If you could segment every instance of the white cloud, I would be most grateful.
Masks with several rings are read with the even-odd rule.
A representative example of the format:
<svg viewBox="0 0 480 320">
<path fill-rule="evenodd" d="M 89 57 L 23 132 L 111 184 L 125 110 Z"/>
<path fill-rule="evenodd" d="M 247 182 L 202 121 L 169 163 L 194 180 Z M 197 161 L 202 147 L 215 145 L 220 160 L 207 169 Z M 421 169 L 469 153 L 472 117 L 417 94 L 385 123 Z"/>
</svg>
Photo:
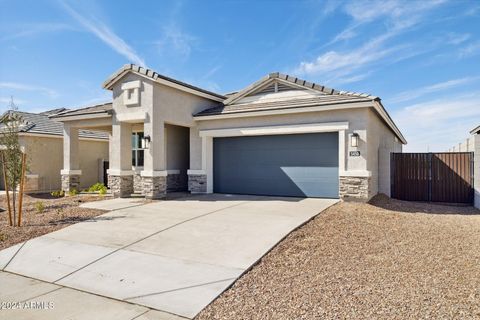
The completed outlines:
<svg viewBox="0 0 480 320">
<path fill-rule="evenodd" d="M 337 35 L 328 43 L 325 46 L 331 45 L 337 42 L 351 39 L 362 33 L 355 31 L 359 28 L 368 23 L 383 19 L 390 33 L 397 34 L 402 32 L 420 23 L 424 18 L 425 13 L 445 2 L 447 0 L 414 1 L 406 2 L 402 0 L 366 0 L 362 1 L 349 1 L 343 7 L 344 12 L 352 18 L 353 22 Z"/>
<path fill-rule="evenodd" d="M 399 54 L 397 57 L 401 56 L 399 53 L 400 50 L 405 49 L 401 46 L 389 47 L 384 46 L 385 41 L 391 36 L 387 34 L 369 41 L 361 46 L 352 50 L 344 52 L 333 51 L 329 51 L 319 56 L 315 60 L 308 62 L 301 62 L 298 67 L 294 70 L 294 73 L 304 75 L 312 75 L 321 74 L 326 78 L 330 77 L 334 79 L 352 74 L 359 69 L 368 65 L 377 63 L 382 59 L 395 53 Z"/>
<path fill-rule="evenodd" d="M 370 0 L 358 1 L 349 1 L 344 8 L 345 12 L 353 18 L 358 23 L 367 23 L 378 19 L 385 18 L 389 20 L 388 22 L 396 28 L 402 28 L 406 26 L 410 26 L 416 23 L 420 20 L 423 13 L 446 2 L 445 0 L 415 1 L 406 2 L 402 0 Z"/>
<path fill-rule="evenodd" d="M 59 96 L 59 95 L 55 90 L 48 88 L 40 86 L 33 85 L 20 83 L 10 82 L 0 82 L 0 89 L 6 89 L 18 91 L 34 91 L 39 92 L 42 94 L 51 98 L 55 98 Z"/>
<path fill-rule="evenodd" d="M 135 50 L 131 47 L 121 38 L 117 35 L 107 26 L 103 23 L 94 19 L 90 20 L 83 16 L 75 10 L 70 6 L 64 2 L 61 2 L 67 13 L 71 16 L 78 22 L 87 30 L 101 40 L 111 48 L 128 59 L 128 61 L 136 64 L 142 66 L 146 66 L 145 61 L 137 54 Z"/>
<path fill-rule="evenodd" d="M 163 28 L 161 37 L 156 43 L 157 46 L 162 53 L 169 51 L 173 51 L 175 55 L 179 55 L 184 58 L 188 58 L 189 57 L 193 47 L 198 43 L 198 39 L 196 37 L 189 34 L 183 31 L 177 24 L 171 24 Z"/>
<path fill-rule="evenodd" d="M 15 27 L 17 30 L 12 32 L 8 32 L 9 34 L 1 38 L 0 37 L 0 41 L 14 40 L 15 39 L 32 36 L 39 34 L 46 33 L 64 31 L 72 31 L 76 29 L 66 24 L 60 23 L 38 23 L 36 24 L 29 24 Z"/>
<path fill-rule="evenodd" d="M 454 45 L 458 45 L 466 41 L 471 38 L 471 34 L 467 33 L 463 34 L 453 33 L 448 33 L 446 37 L 447 37 L 446 42 L 449 44 Z"/>
<path fill-rule="evenodd" d="M 480 98 L 480 92 L 476 92 L 468 95 L 452 96 L 450 98 L 433 100 L 425 103 L 410 105 L 392 114 L 397 124 L 404 134 L 409 143 L 406 147 L 405 151 L 444 151 L 468 137 L 468 132 L 477 125 L 480 118 L 480 109 L 477 104 Z"/>
<path fill-rule="evenodd" d="M 402 92 L 396 95 L 391 99 L 388 100 L 389 102 L 394 103 L 403 102 L 413 100 L 428 94 L 436 92 L 442 91 L 463 85 L 480 79 L 480 77 L 466 77 L 462 78 L 456 79 L 438 83 L 431 85 L 407 91 Z"/>
<path fill-rule="evenodd" d="M 480 54 L 480 41 L 475 42 L 471 43 L 470 44 L 460 49 L 458 53 L 458 58 L 461 58 L 459 59 L 470 57 L 475 55 Z"/>
<path fill-rule="evenodd" d="M 211 68 L 206 72 L 204 74 L 202 77 L 202 79 L 207 79 L 209 78 L 219 71 L 222 67 L 221 65 L 217 65 Z"/>
<path fill-rule="evenodd" d="M 332 41 L 323 47 L 327 46 L 342 40 L 350 39 L 358 34 L 357 30 L 360 26 L 383 18 L 388 29 L 381 34 L 362 44 L 349 50 L 340 51 L 336 50 L 330 50 L 321 54 L 311 61 L 303 61 L 294 69 L 295 73 L 302 75 L 317 75 L 321 74 L 323 78 L 330 78 L 328 82 L 339 83 L 347 83 L 338 78 L 350 78 L 353 73 L 358 75 L 360 71 L 367 72 L 372 71 L 365 69 L 380 64 L 395 63 L 426 52 L 425 46 L 416 44 L 408 43 L 393 45 L 389 45 L 389 40 L 411 29 L 424 20 L 426 13 L 441 4 L 445 0 L 437 0 L 425 2 L 411 2 L 407 4 L 403 1 L 397 0 L 379 1 L 355 1 L 349 2 L 342 8 L 353 18 L 353 23 L 336 36 Z M 389 62 L 384 60 L 390 58 Z"/>
</svg>

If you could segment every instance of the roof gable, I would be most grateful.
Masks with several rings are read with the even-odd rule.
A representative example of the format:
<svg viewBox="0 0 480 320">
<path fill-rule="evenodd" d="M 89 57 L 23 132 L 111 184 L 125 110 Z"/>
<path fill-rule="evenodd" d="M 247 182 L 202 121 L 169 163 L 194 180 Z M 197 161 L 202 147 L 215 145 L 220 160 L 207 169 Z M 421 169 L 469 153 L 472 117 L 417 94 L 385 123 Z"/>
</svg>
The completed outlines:
<svg viewBox="0 0 480 320">
<path fill-rule="evenodd" d="M 271 86 L 276 84 L 280 85 L 281 91 L 296 90 L 301 90 L 314 92 L 318 95 L 342 95 L 360 97 L 365 98 L 376 99 L 377 97 L 369 95 L 369 94 L 341 91 L 291 76 L 277 72 L 271 73 L 261 79 L 235 94 L 230 96 L 224 101 L 224 105 L 228 105 L 236 103 L 241 99 L 245 97 L 257 94 L 260 92 L 266 93 L 270 90 L 272 90 Z"/>
<path fill-rule="evenodd" d="M 103 88 L 111 90 L 114 84 L 122 78 L 128 73 L 133 73 L 140 76 L 171 87 L 184 91 L 206 98 L 216 101 L 221 102 L 226 98 L 222 95 L 200 88 L 178 80 L 159 74 L 153 70 L 142 67 L 132 64 L 126 64 L 109 77 L 103 84 Z"/>
<path fill-rule="evenodd" d="M 294 77 L 276 72 L 275 73 L 271 73 L 237 93 L 229 97 L 224 103 L 226 105 L 232 104 L 245 97 L 254 95 L 280 92 L 284 91 L 307 90 L 322 94 L 339 94 L 339 91 Z"/>
</svg>

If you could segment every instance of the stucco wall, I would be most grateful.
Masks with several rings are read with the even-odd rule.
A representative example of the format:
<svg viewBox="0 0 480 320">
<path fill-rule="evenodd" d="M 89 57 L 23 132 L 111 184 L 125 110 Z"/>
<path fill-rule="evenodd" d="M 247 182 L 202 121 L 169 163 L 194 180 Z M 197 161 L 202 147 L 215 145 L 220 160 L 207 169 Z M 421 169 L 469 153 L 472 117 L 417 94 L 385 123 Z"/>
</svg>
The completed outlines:
<svg viewBox="0 0 480 320">
<path fill-rule="evenodd" d="M 80 169 L 82 170 L 82 174 L 80 180 L 80 184 L 82 189 L 90 186 L 100 181 L 102 179 L 99 175 L 99 159 L 107 160 L 109 159 L 108 146 L 108 142 L 92 141 L 84 140 L 80 140 L 79 146 L 80 158 Z"/>
<path fill-rule="evenodd" d="M 60 172 L 63 167 L 63 139 L 54 137 L 23 136 L 19 138 L 20 143 L 26 148 L 29 169 L 29 173 L 39 175 L 38 183 L 39 191 L 44 191 L 59 190 L 61 187 L 61 179 Z M 80 167 L 82 171 L 81 182 L 81 187 L 85 188 L 99 181 L 99 159 L 103 159 L 108 160 L 108 143 L 88 140 L 80 140 L 79 148 L 80 160 Z"/>
<path fill-rule="evenodd" d="M 349 128 L 346 132 L 346 170 L 350 170 L 363 171 L 367 170 L 367 154 L 368 150 L 366 142 L 367 136 L 367 128 L 369 121 L 369 114 L 367 108 L 361 108 L 357 109 L 348 109 L 333 111 L 325 111 L 296 114 L 280 115 L 256 117 L 249 117 L 215 120 L 197 121 L 199 130 L 247 127 L 284 125 L 301 124 L 335 122 L 341 122 L 345 121 L 349 122 Z M 198 131 L 195 129 L 191 129 L 190 149 L 191 151 L 191 169 L 200 170 L 202 165 L 201 162 L 202 151 L 201 140 L 198 136 Z M 350 152 L 349 135 L 354 132 L 358 133 L 360 137 L 359 147 L 354 149 L 361 152 L 360 157 L 348 157 L 348 150 Z"/>
<path fill-rule="evenodd" d="M 373 194 L 379 193 L 383 193 L 390 196 L 390 152 L 402 152 L 402 143 L 397 139 L 395 135 L 387 126 L 376 114 L 375 110 L 369 109 L 368 116 L 369 120 L 367 136 L 368 142 L 368 152 L 367 169 L 372 173 L 370 187 Z"/>
<path fill-rule="evenodd" d="M 480 134 L 473 134 L 468 138 L 464 141 L 454 146 L 447 151 L 450 152 L 473 152 L 474 154 L 474 188 L 474 206 L 480 209 Z"/>
<path fill-rule="evenodd" d="M 474 206 L 480 209 L 480 134 L 476 134 L 472 136 L 472 137 L 474 148 Z"/>
<path fill-rule="evenodd" d="M 217 102 L 201 97 L 173 88 L 163 85 L 155 83 L 153 90 L 154 108 L 154 120 L 161 121 L 176 125 L 190 127 L 196 125 L 192 115 L 201 111 L 218 105 L 218 102 Z"/>
<path fill-rule="evenodd" d="M 119 120 L 125 115 L 134 117 L 142 113 L 146 115 L 144 120 L 141 120 L 145 135 L 149 135 L 151 138 L 150 148 L 145 151 L 145 163 L 144 168 L 147 172 L 167 170 L 167 141 L 164 128 L 165 124 L 169 124 L 187 127 L 196 125 L 192 115 L 200 111 L 214 106 L 218 104 L 217 102 L 188 93 L 156 82 L 135 74 L 129 73 L 114 85 L 113 90 L 113 105 L 114 111 L 113 122 L 113 126 L 119 126 Z M 141 80 L 139 105 L 135 106 L 125 106 L 123 96 L 124 92 L 121 88 L 122 84 L 133 80 Z M 127 163 L 127 156 L 125 151 L 121 156 L 118 148 L 116 145 L 121 145 L 118 141 L 112 148 L 112 155 L 111 168 L 125 170 L 128 168 L 115 168 L 117 163 Z M 117 157 L 122 158 L 120 162 Z"/>
</svg>

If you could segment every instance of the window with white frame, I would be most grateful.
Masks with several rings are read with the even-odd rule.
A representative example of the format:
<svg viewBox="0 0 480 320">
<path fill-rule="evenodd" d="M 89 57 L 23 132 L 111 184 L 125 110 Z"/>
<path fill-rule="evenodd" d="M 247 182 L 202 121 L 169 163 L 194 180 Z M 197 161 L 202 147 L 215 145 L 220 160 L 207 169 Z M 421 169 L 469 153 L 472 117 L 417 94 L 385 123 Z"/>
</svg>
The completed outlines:
<svg viewBox="0 0 480 320">
<path fill-rule="evenodd" d="M 142 132 L 132 132 L 132 166 L 135 167 L 143 167 L 144 165 L 144 150 L 141 143 L 143 136 L 144 138 L 144 133 Z"/>
</svg>

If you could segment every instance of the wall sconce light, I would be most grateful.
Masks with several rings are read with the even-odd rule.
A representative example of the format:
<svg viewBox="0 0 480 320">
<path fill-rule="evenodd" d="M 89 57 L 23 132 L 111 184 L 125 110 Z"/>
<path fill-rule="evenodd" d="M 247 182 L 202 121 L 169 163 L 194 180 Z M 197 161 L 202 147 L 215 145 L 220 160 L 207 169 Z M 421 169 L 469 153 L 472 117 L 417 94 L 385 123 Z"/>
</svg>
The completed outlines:
<svg viewBox="0 0 480 320">
<path fill-rule="evenodd" d="M 358 147 L 359 141 L 359 134 L 357 133 L 353 133 L 351 136 L 351 147 Z"/>
<path fill-rule="evenodd" d="M 149 135 L 145 136 L 141 139 L 141 148 L 144 149 L 149 149 L 150 145 L 151 139 Z"/>
</svg>

